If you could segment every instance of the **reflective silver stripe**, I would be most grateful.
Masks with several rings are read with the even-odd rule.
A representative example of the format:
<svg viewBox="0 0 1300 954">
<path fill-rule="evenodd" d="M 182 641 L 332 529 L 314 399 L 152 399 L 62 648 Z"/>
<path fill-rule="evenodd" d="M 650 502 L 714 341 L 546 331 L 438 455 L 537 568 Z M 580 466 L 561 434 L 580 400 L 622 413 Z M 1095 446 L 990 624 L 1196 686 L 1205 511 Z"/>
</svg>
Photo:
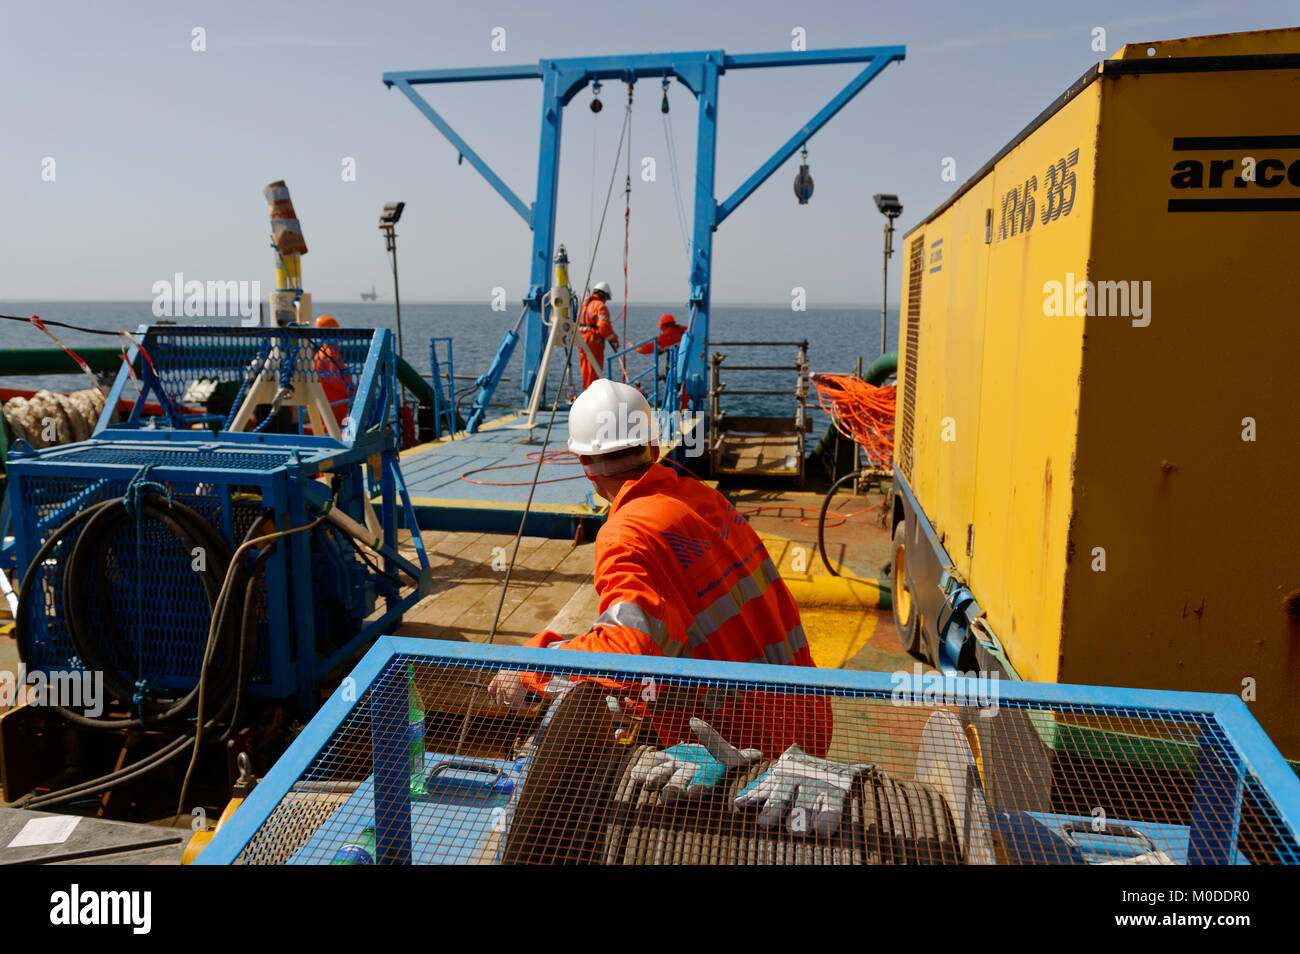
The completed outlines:
<svg viewBox="0 0 1300 954">
<path fill-rule="evenodd" d="M 764 647 L 764 656 L 751 660 L 751 662 L 784 665 L 789 665 L 793 663 L 794 659 L 788 644 L 784 640 Z"/>
<path fill-rule="evenodd" d="M 692 625 L 687 628 L 688 646 L 691 650 L 702 644 L 724 624 L 739 614 L 747 601 L 761 597 L 769 586 L 779 578 L 778 570 L 768 557 L 749 575 L 741 579 L 728 591 L 698 613 Z"/>
<path fill-rule="evenodd" d="M 665 656 L 673 657 L 680 656 L 683 646 L 671 638 L 667 625 L 650 615 L 638 605 L 632 602 L 623 601 L 611 604 L 595 621 L 595 625 L 609 625 L 625 627 L 641 633 L 651 638 Z"/>
<path fill-rule="evenodd" d="M 764 649 L 764 655 L 749 662 L 789 665 L 793 664 L 797 653 L 808 646 L 801 626 L 797 626 L 786 634 L 786 638 L 782 641 L 768 645 Z"/>
</svg>

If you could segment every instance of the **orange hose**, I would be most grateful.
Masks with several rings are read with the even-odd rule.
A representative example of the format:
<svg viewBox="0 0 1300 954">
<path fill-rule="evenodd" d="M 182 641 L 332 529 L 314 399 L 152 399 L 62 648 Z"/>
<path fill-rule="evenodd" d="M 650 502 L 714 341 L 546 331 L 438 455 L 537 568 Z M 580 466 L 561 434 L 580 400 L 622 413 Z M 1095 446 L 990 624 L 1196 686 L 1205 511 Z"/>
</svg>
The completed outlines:
<svg viewBox="0 0 1300 954">
<path fill-rule="evenodd" d="M 820 407 L 831 417 L 838 432 L 859 445 L 869 465 L 883 468 L 892 465 L 896 400 L 896 388 L 892 385 L 874 386 L 853 375 L 817 374 L 812 379 L 817 389 Z"/>
</svg>

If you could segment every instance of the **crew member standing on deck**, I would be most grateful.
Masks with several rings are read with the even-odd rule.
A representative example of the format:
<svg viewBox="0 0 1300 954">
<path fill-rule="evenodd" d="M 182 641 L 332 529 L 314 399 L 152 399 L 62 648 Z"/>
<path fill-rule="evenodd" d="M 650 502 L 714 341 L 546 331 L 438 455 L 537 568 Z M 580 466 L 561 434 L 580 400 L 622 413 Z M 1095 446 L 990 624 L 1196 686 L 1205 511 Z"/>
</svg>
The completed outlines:
<svg viewBox="0 0 1300 954">
<path fill-rule="evenodd" d="M 336 420 L 341 425 L 347 413 L 352 393 L 353 385 L 345 363 L 336 345 L 327 341 L 319 348 L 314 357 L 313 364 L 318 379 L 331 406 L 331 410 Z M 339 328 L 338 322 L 329 314 L 322 314 L 314 322 L 315 328 Z"/>
<path fill-rule="evenodd" d="M 590 631 L 567 640 L 550 630 L 539 634 L 525 645 L 590 651 L 815 667 L 801 624 L 798 607 L 757 534 L 723 495 L 657 457 L 650 407 L 639 391 L 625 384 L 600 379 L 579 396 L 570 410 L 568 448 L 575 454 L 598 495 L 611 502 L 608 516 L 595 541 L 595 580 L 601 612 Z M 734 746 L 776 754 L 795 744 L 811 756 L 823 756 L 829 746 L 832 722 L 828 701 L 812 695 L 753 691 L 711 692 L 697 689 L 676 692 L 676 703 L 652 707 L 645 714 L 666 746 L 700 734 L 697 722 Z M 500 705 L 519 706 L 529 693 L 547 690 L 550 674 L 501 671 L 493 680 L 488 694 Z"/>
<path fill-rule="evenodd" d="M 643 354 L 653 354 L 657 343 L 658 350 L 662 353 L 679 344 L 687 328 L 682 325 L 676 323 L 673 314 L 663 314 L 659 322 L 659 333 L 656 340 L 648 341 L 637 347 L 636 352 Z"/>
<path fill-rule="evenodd" d="M 584 391 L 596 380 L 601 377 L 604 360 L 604 344 L 607 339 L 613 348 L 618 349 L 619 341 L 611 323 L 607 303 L 611 296 L 610 287 L 607 282 L 600 281 L 594 287 L 579 311 L 579 332 L 598 363 L 599 367 L 592 367 L 585 350 L 580 348 L 580 367 Z"/>
<path fill-rule="evenodd" d="M 664 356 L 663 369 L 655 369 L 661 381 L 667 378 L 667 369 L 671 360 L 668 351 L 680 343 L 687 328 L 675 322 L 674 316 L 670 314 L 663 314 L 659 322 L 659 333 L 657 338 L 642 344 L 636 348 L 637 353 L 644 354 L 653 354 L 656 348 Z M 683 394 L 683 410 L 686 405 L 686 396 Z"/>
</svg>

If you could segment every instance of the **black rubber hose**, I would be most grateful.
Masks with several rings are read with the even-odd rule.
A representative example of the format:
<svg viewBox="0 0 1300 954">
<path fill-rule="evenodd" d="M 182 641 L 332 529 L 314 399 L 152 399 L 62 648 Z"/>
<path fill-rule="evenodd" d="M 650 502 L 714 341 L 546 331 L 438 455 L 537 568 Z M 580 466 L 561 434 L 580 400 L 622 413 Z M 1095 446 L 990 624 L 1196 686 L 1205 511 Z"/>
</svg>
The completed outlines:
<svg viewBox="0 0 1300 954">
<path fill-rule="evenodd" d="M 242 606 L 240 632 L 233 711 L 227 728 L 218 741 L 225 742 L 231 737 L 241 723 L 247 694 L 246 690 L 251 681 L 252 671 L 256 656 L 259 622 L 258 618 L 257 589 L 261 572 L 274 551 L 269 547 L 259 554 L 248 574 Z M 256 532 L 256 522 L 250 532 L 250 536 Z"/>
<path fill-rule="evenodd" d="M 836 492 L 844 483 L 858 478 L 864 471 L 858 470 L 844 476 L 833 483 L 823 500 L 820 511 L 818 525 L 818 548 L 821 559 L 828 572 L 834 576 L 839 576 L 838 572 L 833 568 L 827 557 L 824 540 L 825 520 L 830 503 Z"/>
<path fill-rule="evenodd" d="M 41 795 L 34 795 L 14 802 L 14 808 L 37 810 L 43 807 L 93 795 L 153 771 L 171 761 L 179 755 L 188 751 L 193 739 L 192 732 L 176 738 L 161 749 L 121 769 L 70 787 Z"/>
<path fill-rule="evenodd" d="M 34 809 L 96 794 L 150 773 L 175 759 L 179 755 L 190 751 L 194 738 L 194 732 L 189 731 L 168 743 L 160 749 L 127 766 L 101 776 L 52 792 L 41 795 L 31 795 L 16 802 L 14 807 Z M 212 729 L 229 713 L 236 703 L 236 695 L 232 694 L 224 700 L 216 713 L 205 722 L 205 730 Z M 225 742 L 235 725 L 233 717 L 227 730 L 216 742 Z"/>
<path fill-rule="evenodd" d="M 28 611 L 38 575 L 56 548 L 84 522 L 86 527 L 71 546 L 64 562 L 63 593 L 68 629 L 78 655 L 87 669 L 104 673 L 105 687 L 120 704 L 133 708 L 135 686 L 114 666 L 95 637 L 84 582 L 93 578 L 100 611 L 98 619 L 114 652 L 127 670 L 134 669 L 134 660 L 108 610 L 107 581 L 107 555 L 116 532 L 131 518 L 121 497 L 89 506 L 57 529 L 45 542 L 31 562 L 20 585 L 16 628 L 20 652 L 26 664 L 26 632 Z M 211 607 L 230 568 L 231 548 L 213 526 L 193 509 L 173 500 L 168 507 L 159 504 L 156 497 L 146 496 L 141 504 L 142 516 L 161 521 L 185 546 L 204 546 L 208 557 L 201 579 Z M 198 685 L 178 698 L 153 695 L 142 702 L 140 717 L 113 720 L 93 719 L 64 707 L 51 707 L 68 721 L 91 729 L 112 730 L 165 723 L 191 710 L 197 701 Z M 229 612 L 230 599 L 218 625 L 218 636 L 206 650 L 204 665 L 219 656 L 221 664 L 216 674 L 215 698 L 232 697 L 243 674 L 239 669 L 236 652 L 224 651 L 244 614 Z M 235 585 L 242 583 L 243 567 L 238 567 Z M 249 535 L 256 535 L 256 522 Z"/>
<path fill-rule="evenodd" d="M 87 669 L 102 672 L 106 689 L 122 705 L 134 707 L 135 683 L 127 674 L 137 671 L 137 664 L 110 611 L 108 586 L 109 552 L 120 529 L 135 520 L 120 497 L 93 513 L 64 563 L 63 595 L 67 626 L 78 656 Z M 211 608 L 214 604 L 230 565 L 231 548 L 204 517 L 180 502 L 165 503 L 155 496 L 145 496 L 139 505 L 140 517 L 161 522 L 181 543 L 187 554 L 200 547 L 206 555 L 203 570 L 199 572 Z M 220 662 L 211 683 L 218 699 L 233 687 L 234 653 L 219 653 Z M 175 703 L 165 706 L 162 712 L 150 712 L 145 721 L 153 725 L 174 719 L 189 709 L 198 693 L 196 688 Z M 85 583 L 94 580 L 99 625 L 118 662 L 115 666 L 97 635 Z M 234 634 L 224 618 L 219 628 L 216 644 L 209 648 L 208 657 L 216 656 Z"/>
<path fill-rule="evenodd" d="M 259 574 L 274 551 L 270 546 L 257 555 L 250 572 L 240 566 L 233 568 L 232 590 L 243 591 L 244 600 L 225 599 L 217 625 L 218 634 L 229 627 L 228 620 L 238 620 L 238 653 L 224 653 L 221 671 L 234 679 L 227 691 L 216 694 L 221 701 L 216 712 L 205 721 L 205 729 L 213 729 L 229 714 L 226 731 L 213 741 L 225 743 L 239 726 L 256 655 L 258 624 L 255 597 Z M 106 559 L 110 543 L 122 523 L 123 499 L 118 498 L 89 507 L 61 526 L 41 548 L 21 582 L 18 624 L 21 628 L 38 568 L 68 534 L 83 522 L 89 521 L 65 563 L 64 592 L 66 603 L 69 579 L 79 597 L 78 582 L 86 577 L 71 576 L 74 555 L 78 574 L 86 569 L 86 553 L 96 554 L 88 568 L 101 571 L 95 576 L 101 612 L 107 608 Z M 171 502 L 165 510 L 146 497 L 140 513 L 163 522 L 184 543 L 209 547 L 225 571 L 218 577 L 210 560 L 203 574 L 210 606 L 215 603 L 234 554 L 216 528 L 187 506 Z M 17 803 L 20 807 L 39 808 L 88 797 L 152 773 L 189 751 L 196 735 L 188 731 L 155 752 L 114 772 L 53 792 L 31 796 Z M 103 729 L 144 725 L 144 719 L 110 720 L 91 719 L 60 707 L 54 707 L 61 715 L 78 724 Z M 163 721 L 189 709 L 197 697 L 198 685 L 173 705 L 168 706 L 154 722 Z M 120 659 L 130 659 L 130 654 L 115 626 L 109 621 L 109 639 L 115 640 Z M 208 667 L 222 644 L 222 639 L 205 639 L 204 667 Z M 81 645 L 73 636 L 83 663 L 100 652 L 93 640 Z M 260 519 L 250 526 L 244 542 L 259 536 Z M 104 660 L 105 686 L 110 672 L 120 684 L 117 672 Z M 98 540 L 97 546 L 80 549 L 83 539 Z M 20 652 L 26 642 L 19 635 Z M 232 605 L 239 607 L 238 615 L 232 611 Z"/>
</svg>

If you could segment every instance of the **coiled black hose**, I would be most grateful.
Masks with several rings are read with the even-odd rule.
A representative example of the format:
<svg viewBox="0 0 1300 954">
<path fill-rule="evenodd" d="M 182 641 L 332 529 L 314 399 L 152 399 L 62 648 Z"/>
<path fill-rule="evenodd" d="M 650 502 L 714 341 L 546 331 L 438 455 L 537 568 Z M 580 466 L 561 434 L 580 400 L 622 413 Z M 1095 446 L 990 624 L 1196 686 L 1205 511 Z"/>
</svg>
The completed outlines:
<svg viewBox="0 0 1300 954">
<path fill-rule="evenodd" d="M 50 707 L 70 722 L 90 728 L 108 730 L 161 725 L 193 710 L 199 700 L 200 684 L 178 698 L 141 693 L 123 670 L 135 670 L 135 659 L 108 609 L 109 552 L 118 530 L 135 519 L 124 496 L 85 509 L 55 531 L 34 557 L 20 585 L 16 627 L 20 652 L 25 659 L 27 607 L 40 570 L 62 540 L 84 523 L 66 558 L 62 578 L 66 621 L 74 647 L 86 670 L 103 672 L 104 686 L 119 704 L 137 709 L 137 717 L 124 719 L 94 719 L 61 706 Z M 233 572 L 232 590 L 243 599 L 227 599 L 220 609 L 221 616 L 206 642 L 202 665 L 218 702 L 215 712 L 205 719 L 204 729 L 212 729 L 229 716 L 226 730 L 213 741 L 224 743 L 240 725 L 255 657 L 258 626 L 257 599 L 258 575 L 274 550 L 269 547 L 259 552 L 250 569 L 231 564 L 233 551 L 213 525 L 187 505 L 147 493 L 137 498 L 138 518 L 156 520 L 168 528 L 190 553 L 198 546 L 205 550 L 204 570 L 199 570 L 210 608 L 214 606 L 226 577 Z M 197 733 L 191 728 L 158 750 L 114 772 L 45 795 L 33 795 L 18 803 L 21 807 L 38 808 L 91 796 L 155 771 L 189 751 Z M 92 625 L 86 582 L 92 579 L 107 647 L 100 642 Z M 261 518 L 250 526 L 245 541 L 257 537 Z M 114 665 L 106 649 L 110 648 L 122 665 Z"/>
<path fill-rule="evenodd" d="M 123 496 L 87 507 L 56 530 L 35 555 L 21 581 L 16 626 L 17 643 L 27 664 L 29 606 L 40 574 L 50 556 L 73 531 L 82 528 L 64 560 L 62 579 L 63 610 L 72 645 L 86 670 L 102 673 L 106 691 L 113 700 L 137 713 L 134 717 L 121 719 L 91 718 L 62 706 L 51 706 L 65 719 L 83 727 L 106 730 L 160 726 L 192 711 L 197 701 L 198 687 L 176 696 L 138 688 L 132 673 L 138 671 L 137 662 L 109 607 L 110 550 L 120 528 L 135 521 Z M 217 710 L 226 709 L 224 699 L 242 699 L 249 678 L 256 637 L 256 614 L 247 606 L 255 590 L 254 574 L 265 562 L 265 554 L 256 559 L 251 574 L 241 566 L 233 567 L 235 591 L 244 598 L 228 601 L 213 639 L 205 645 L 203 665 L 209 667 L 209 691 L 218 702 Z M 231 566 L 232 548 L 212 524 L 188 505 L 147 493 L 138 502 L 139 518 L 157 521 L 167 527 L 189 553 L 200 547 L 206 553 L 202 570 L 197 570 L 211 609 Z M 98 611 L 93 613 L 89 598 L 93 591 Z M 249 535 L 256 533 L 256 521 Z"/>
</svg>

